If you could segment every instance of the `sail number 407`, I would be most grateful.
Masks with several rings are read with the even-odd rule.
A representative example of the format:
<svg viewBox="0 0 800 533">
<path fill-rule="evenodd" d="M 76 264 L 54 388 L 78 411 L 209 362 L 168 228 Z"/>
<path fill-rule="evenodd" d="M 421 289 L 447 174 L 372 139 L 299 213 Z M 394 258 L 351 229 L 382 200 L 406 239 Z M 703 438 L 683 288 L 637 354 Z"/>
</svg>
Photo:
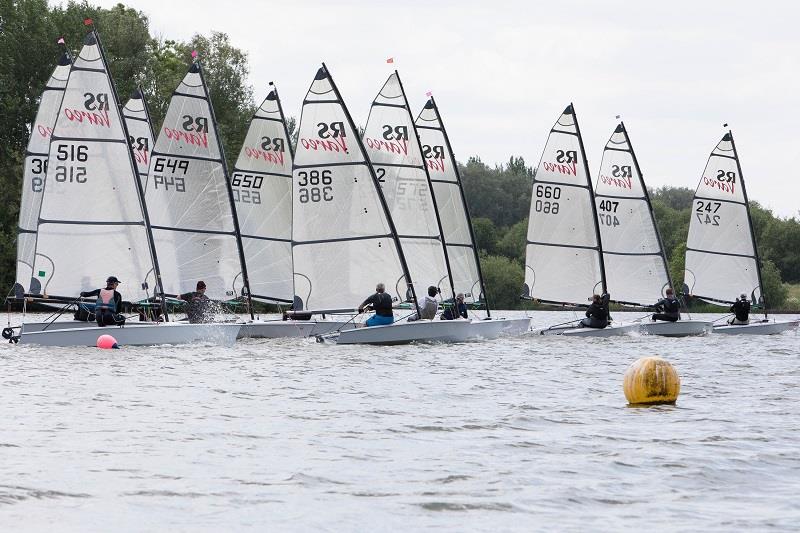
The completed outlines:
<svg viewBox="0 0 800 533">
<path fill-rule="evenodd" d="M 598 219 L 601 225 L 606 226 L 615 227 L 620 225 L 620 221 L 616 215 L 619 205 L 619 201 L 605 200 L 601 200 L 598 205 L 600 212 L 598 212 Z"/>
<path fill-rule="evenodd" d="M 328 202 L 333 201 L 332 186 L 332 178 L 330 169 L 321 171 L 315 170 L 309 171 L 301 171 L 297 173 L 298 179 L 298 198 L 301 203 L 316 202 L 324 201 Z"/>
<path fill-rule="evenodd" d="M 534 202 L 534 211 L 546 214 L 558 214 L 560 207 L 558 200 L 561 198 L 561 188 L 557 186 L 545 185 L 537 184 L 535 188 L 535 193 L 536 199 Z"/>
<path fill-rule="evenodd" d="M 698 200 L 696 204 L 695 214 L 701 224 L 708 224 L 719 227 L 720 215 L 716 214 L 719 210 L 722 204 L 719 202 L 706 201 Z"/>
</svg>

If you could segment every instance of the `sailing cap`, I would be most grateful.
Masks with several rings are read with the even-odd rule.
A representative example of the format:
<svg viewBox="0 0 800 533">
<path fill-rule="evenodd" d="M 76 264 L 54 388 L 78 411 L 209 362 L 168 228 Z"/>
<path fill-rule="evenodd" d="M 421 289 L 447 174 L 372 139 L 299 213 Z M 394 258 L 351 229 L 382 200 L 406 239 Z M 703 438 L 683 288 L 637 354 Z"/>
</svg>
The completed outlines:
<svg viewBox="0 0 800 533">
<path fill-rule="evenodd" d="M 742 293 L 740 296 L 741 299 L 747 299 L 747 297 L 746 293 Z"/>
<path fill-rule="evenodd" d="M 113 276 L 109 276 L 106 281 L 106 283 L 110 284 L 113 283 L 121 283 L 119 279 L 117 277 Z"/>
<path fill-rule="evenodd" d="M 206 289 L 206 285 L 203 280 L 199 281 L 198 281 L 196 285 L 196 290 Z"/>
</svg>

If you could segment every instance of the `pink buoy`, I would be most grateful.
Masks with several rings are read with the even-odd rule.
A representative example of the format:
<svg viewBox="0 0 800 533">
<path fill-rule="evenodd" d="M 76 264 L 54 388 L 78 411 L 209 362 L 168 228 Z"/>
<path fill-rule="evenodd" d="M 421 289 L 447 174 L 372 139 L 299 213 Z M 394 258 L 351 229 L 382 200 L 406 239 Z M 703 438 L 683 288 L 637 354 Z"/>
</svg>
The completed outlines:
<svg viewBox="0 0 800 533">
<path fill-rule="evenodd" d="M 112 335 L 105 334 L 98 337 L 96 344 L 97 347 L 103 349 L 115 349 L 119 348 L 116 340 Z"/>
</svg>

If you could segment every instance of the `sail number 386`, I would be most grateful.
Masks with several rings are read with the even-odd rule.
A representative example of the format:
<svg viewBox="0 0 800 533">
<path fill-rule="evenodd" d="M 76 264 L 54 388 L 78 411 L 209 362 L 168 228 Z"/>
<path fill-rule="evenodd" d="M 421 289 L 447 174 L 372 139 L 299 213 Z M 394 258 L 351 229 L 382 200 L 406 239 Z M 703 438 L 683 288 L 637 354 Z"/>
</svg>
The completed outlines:
<svg viewBox="0 0 800 533">
<path fill-rule="evenodd" d="M 535 193 L 536 199 L 534 202 L 534 211 L 546 214 L 558 214 L 560 209 L 559 201 L 561 197 L 561 188 L 557 186 L 544 185 L 538 184 L 535 188 Z"/>
<path fill-rule="evenodd" d="M 334 200 L 333 194 L 331 170 L 325 170 L 321 171 L 315 170 L 309 171 L 301 171 L 297 173 L 298 179 L 297 183 L 298 189 L 298 198 L 301 203 L 316 202 L 326 201 L 327 203 Z"/>
</svg>

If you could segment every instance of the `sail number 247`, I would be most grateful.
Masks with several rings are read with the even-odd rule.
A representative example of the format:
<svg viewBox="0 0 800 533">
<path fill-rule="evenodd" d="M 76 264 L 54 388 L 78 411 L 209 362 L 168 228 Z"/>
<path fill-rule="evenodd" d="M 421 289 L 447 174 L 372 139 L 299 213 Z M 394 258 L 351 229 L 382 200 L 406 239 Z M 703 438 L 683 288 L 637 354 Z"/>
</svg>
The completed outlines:
<svg viewBox="0 0 800 533">
<path fill-rule="evenodd" d="M 534 211 L 546 214 L 558 214 L 560 206 L 558 201 L 561 197 L 561 188 L 556 186 L 537 184 L 535 188 L 535 193 L 536 199 L 534 202 Z"/>
<path fill-rule="evenodd" d="M 695 213 L 698 219 L 701 224 L 708 224 L 719 227 L 720 215 L 716 214 L 719 210 L 722 204 L 719 202 L 706 201 L 698 200 L 696 203 Z"/>
</svg>

